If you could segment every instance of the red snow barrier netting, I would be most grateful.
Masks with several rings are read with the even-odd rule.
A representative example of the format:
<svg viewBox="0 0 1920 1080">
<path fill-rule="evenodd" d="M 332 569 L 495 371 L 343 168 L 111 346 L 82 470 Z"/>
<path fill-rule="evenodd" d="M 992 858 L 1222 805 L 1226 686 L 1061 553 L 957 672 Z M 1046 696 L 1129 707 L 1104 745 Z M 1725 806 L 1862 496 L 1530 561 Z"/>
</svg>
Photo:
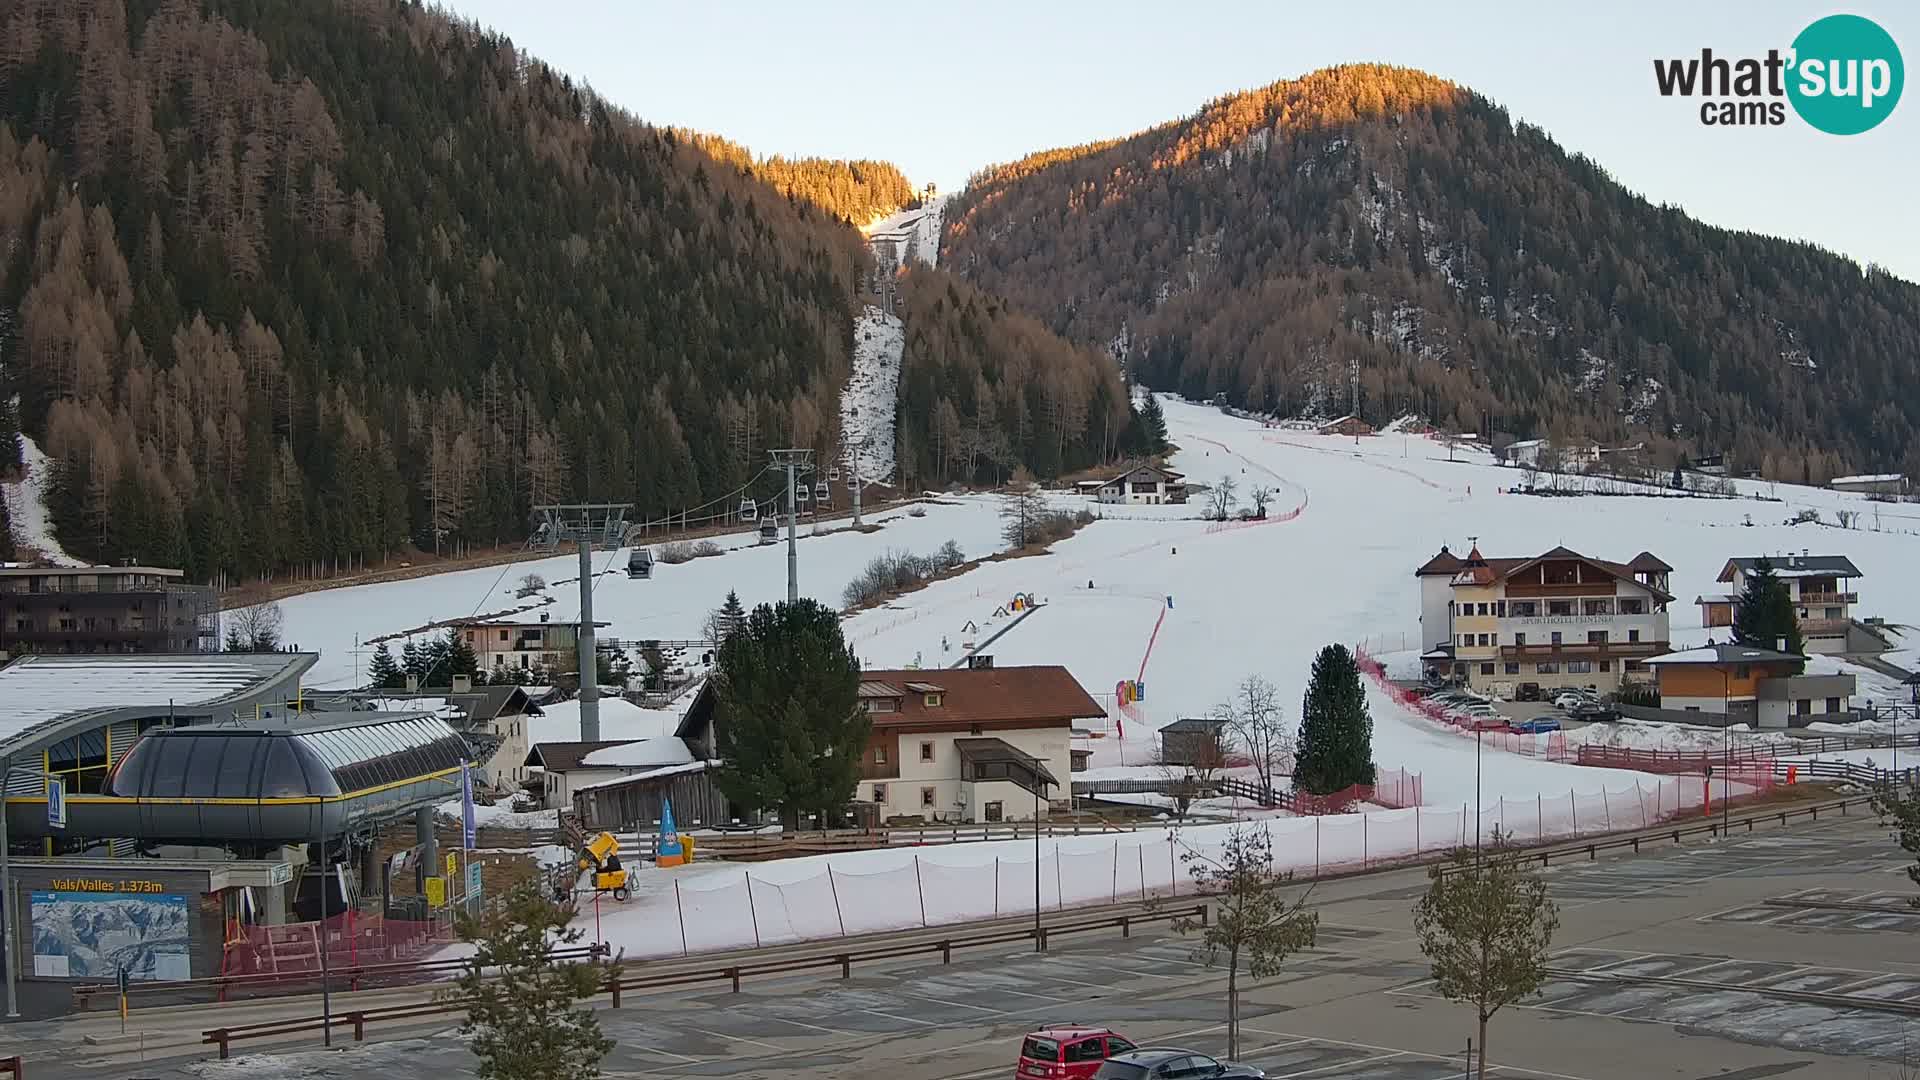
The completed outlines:
<svg viewBox="0 0 1920 1080">
<path fill-rule="evenodd" d="M 1324 795 L 1316 795 L 1295 789 L 1282 795 L 1280 801 L 1283 808 L 1301 816 L 1308 816 L 1343 813 L 1357 804 L 1370 804 L 1391 809 L 1405 809 L 1423 804 L 1421 777 L 1402 768 L 1387 769 L 1376 768 L 1375 784 L 1369 785 L 1355 785 L 1341 791 Z"/>
<path fill-rule="evenodd" d="M 673 877 L 671 887 L 647 880 L 654 875 L 681 875 L 679 870 L 644 871 L 631 902 L 604 906 L 606 942 L 634 958 L 693 953 L 1031 914 L 1037 900 L 1043 911 L 1192 892 L 1191 860 L 1216 857 L 1232 828 L 1261 829 L 1270 836 L 1275 863 L 1304 879 L 1447 851 L 1501 833 L 1520 843 L 1546 842 L 1652 826 L 1683 815 L 1718 812 L 1722 799 L 1754 795 L 1773 785 L 1771 768 L 1736 766 L 1732 775 L 1662 777 L 1628 787 L 1496 799 L 1479 808 L 1422 806 L 1076 837 L 970 843 L 935 849 L 890 849 L 785 860 L 746 867 L 712 867 L 702 876 Z M 1346 806 L 1420 798 L 1419 776 L 1384 770 L 1368 796 L 1347 799 Z M 594 915 L 583 912 L 580 924 L 592 931 Z"/>
</svg>

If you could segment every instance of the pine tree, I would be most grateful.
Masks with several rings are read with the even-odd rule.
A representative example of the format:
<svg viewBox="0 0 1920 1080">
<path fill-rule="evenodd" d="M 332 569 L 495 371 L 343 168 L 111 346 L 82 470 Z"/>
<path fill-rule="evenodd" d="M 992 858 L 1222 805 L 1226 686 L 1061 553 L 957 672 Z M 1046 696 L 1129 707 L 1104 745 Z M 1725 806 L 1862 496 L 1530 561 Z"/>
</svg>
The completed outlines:
<svg viewBox="0 0 1920 1080">
<path fill-rule="evenodd" d="M 745 621 L 746 614 L 736 590 L 729 590 L 723 605 L 715 611 L 710 620 L 709 630 L 710 638 L 716 645 L 721 644 Z"/>
<path fill-rule="evenodd" d="M 598 960 L 552 963 L 549 950 L 579 943 L 585 931 L 570 924 L 574 909 L 551 902 L 532 881 L 515 886 L 501 903 L 479 918 L 462 917 L 456 927 L 461 940 L 475 945 L 474 962 L 442 999 L 464 1003 L 467 1015 L 459 1030 L 478 1060 L 476 1075 L 485 1080 L 546 1080 L 551 1077 L 594 1079 L 600 1076 L 600 1062 L 615 1043 L 601 1031 L 595 1010 L 582 1004 L 619 973 L 617 965 Z"/>
<path fill-rule="evenodd" d="M 1315 794 L 1330 794 L 1357 785 L 1371 785 L 1375 779 L 1371 750 L 1372 722 L 1358 668 L 1351 653 L 1342 644 L 1325 646 L 1315 658 L 1304 700 L 1294 776 L 1295 785 Z"/>
<path fill-rule="evenodd" d="M 1142 432 L 1141 451 L 1148 455 L 1157 455 L 1165 453 L 1168 447 L 1167 428 L 1163 410 L 1155 395 L 1148 393 L 1138 412 Z"/>
<path fill-rule="evenodd" d="M 451 677 L 455 675 L 476 676 L 479 671 L 479 663 L 474 649 L 465 639 L 464 633 L 456 627 L 449 627 L 445 641 L 446 656 L 445 675 L 450 685 Z"/>
<path fill-rule="evenodd" d="M 721 647 L 714 682 L 718 703 L 717 727 L 720 755 L 725 763 L 714 773 L 717 784 L 737 806 L 779 809 L 784 828 L 797 830 L 802 814 L 812 812 L 831 817 L 852 798 L 871 721 L 858 705 L 859 664 L 844 640 L 837 612 L 806 598 L 757 607 Z"/>
<path fill-rule="evenodd" d="M 429 661 L 426 656 L 410 636 L 403 646 L 400 668 L 403 674 L 401 686 L 405 685 L 405 676 L 412 676 L 418 685 L 424 685 Z"/>
<path fill-rule="evenodd" d="M 1733 635 L 1736 642 L 1749 647 L 1804 655 L 1804 645 L 1788 586 L 1777 575 L 1770 560 L 1760 557 L 1746 576 L 1745 586 L 1736 606 Z"/>
<path fill-rule="evenodd" d="M 368 685 L 373 688 L 396 688 L 404 686 L 404 674 L 395 660 L 386 642 L 382 642 L 377 645 L 370 664 Z"/>
<path fill-rule="evenodd" d="M 242 637 L 238 628 L 230 625 L 226 630 L 223 643 L 223 651 L 230 653 L 242 653 L 251 651 L 248 644 Z"/>
</svg>

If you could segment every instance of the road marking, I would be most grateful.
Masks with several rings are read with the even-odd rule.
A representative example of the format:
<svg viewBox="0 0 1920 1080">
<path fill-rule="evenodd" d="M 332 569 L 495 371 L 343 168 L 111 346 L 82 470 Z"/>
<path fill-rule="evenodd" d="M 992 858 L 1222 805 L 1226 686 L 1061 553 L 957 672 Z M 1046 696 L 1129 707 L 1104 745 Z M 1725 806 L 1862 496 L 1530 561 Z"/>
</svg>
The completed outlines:
<svg viewBox="0 0 1920 1080">
<path fill-rule="evenodd" d="M 793 1048 L 741 1036 L 730 1035 L 725 1033 L 689 1026 L 687 1030 L 725 1040 L 753 1045 L 785 1053 L 793 1053 Z"/>
<path fill-rule="evenodd" d="M 755 1017 L 757 1019 L 766 1019 L 816 1031 L 843 1038 L 853 1037 L 850 1033 L 776 1015 L 766 1014 Z"/>
<path fill-rule="evenodd" d="M 1336 1069 L 1361 1066 L 1407 1056 L 1413 1053 L 1408 1051 L 1397 1051 L 1360 1059 L 1340 1062 L 1318 1067 L 1284 1074 L 1270 1074 L 1268 1080 L 1291 1080 L 1291 1078 L 1303 1077 Z"/>
<path fill-rule="evenodd" d="M 934 997 L 921 993 L 914 992 L 901 994 L 904 996 L 951 1007 L 967 1009 L 992 1015 L 1007 1015 L 1007 1010 L 989 1008 L 961 1002 L 952 1001 Z"/>
<path fill-rule="evenodd" d="M 939 1027 L 948 1026 L 933 1022 L 889 1013 L 876 1009 L 862 1007 L 859 1011 L 882 1017 L 923 1027 Z"/>
<path fill-rule="evenodd" d="M 1455 1060 L 1455 1055 L 1406 1050 L 1366 1043 L 1335 1039 L 1322 1036 L 1304 1036 L 1243 1025 L 1243 1029 L 1264 1034 L 1292 1038 L 1300 1042 L 1314 1042 L 1373 1051 L 1386 1057 L 1407 1056 L 1429 1060 L 1449 1063 Z M 1583 1077 L 1532 1069 L 1522 1066 L 1488 1064 L 1486 1069 L 1547 1077 L 1553 1080 L 1588 1080 Z M 1342 1064 L 1353 1065 L 1362 1063 L 1357 1061 Z M 1284 1080 L 1279 1077 L 1270 1077 L 1269 1080 Z M 1286 1074 L 1292 1076 L 1303 1074 Z"/>
</svg>

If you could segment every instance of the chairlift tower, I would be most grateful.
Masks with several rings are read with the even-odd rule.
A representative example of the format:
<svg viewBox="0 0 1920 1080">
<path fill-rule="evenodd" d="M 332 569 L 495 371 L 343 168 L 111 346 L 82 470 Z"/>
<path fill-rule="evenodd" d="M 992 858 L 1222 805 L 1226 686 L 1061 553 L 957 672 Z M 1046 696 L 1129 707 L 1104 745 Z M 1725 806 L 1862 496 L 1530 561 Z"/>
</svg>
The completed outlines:
<svg viewBox="0 0 1920 1080">
<path fill-rule="evenodd" d="M 814 471 L 812 449 L 787 448 L 768 451 L 775 467 L 785 467 L 785 499 L 787 510 L 787 559 L 788 581 L 787 598 L 790 603 L 798 599 L 797 576 L 797 522 L 796 485 L 798 478 Z"/>
<path fill-rule="evenodd" d="M 600 504 L 546 504 L 533 508 L 542 518 L 541 532 L 554 544 L 572 541 L 578 546 L 580 611 L 576 636 L 578 659 L 581 727 L 580 740 L 588 742 L 600 741 L 601 733 L 598 705 L 597 656 L 592 605 L 593 576 L 592 553 L 595 547 L 617 549 L 624 541 L 625 515 L 632 503 Z"/>
</svg>

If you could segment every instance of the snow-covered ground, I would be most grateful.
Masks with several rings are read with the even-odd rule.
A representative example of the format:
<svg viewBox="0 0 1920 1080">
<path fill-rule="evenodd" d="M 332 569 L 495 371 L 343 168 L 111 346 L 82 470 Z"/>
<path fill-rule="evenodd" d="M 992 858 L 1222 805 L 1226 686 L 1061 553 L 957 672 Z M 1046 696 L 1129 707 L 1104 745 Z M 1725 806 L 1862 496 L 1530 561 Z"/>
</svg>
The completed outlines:
<svg viewBox="0 0 1920 1080">
<path fill-rule="evenodd" d="M 897 317 L 869 304 L 854 324 L 853 370 L 841 401 L 841 427 L 844 441 L 851 447 L 858 447 L 858 476 L 864 482 L 891 482 L 895 467 L 895 426 L 898 382 L 905 337 L 904 324 Z"/>
<path fill-rule="evenodd" d="M 0 497 L 4 502 L 9 516 L 13 541 L 20 551 L 59 566 L 86 566 L 86 562 L 66 554 L 54 535 L 45 500 L 46 490 L 52 479 L 52 470 L 47 456 L 33 440 L 22 434 L 18 436 L 23 476 L 17 481 L 0 483 Z"/>
<path fill-rule="evenodd" d="M 884 260 L 890 252 L 898 266 L 916 260 L 928 266 L 937 266 L 944 211 L 949 195 L 940 195 L 923 203 L 919 208 L 899 211 L 881 218 L 868 226 L 865 231 L 869 241 Z"/>
<path fill-rule="evenodd" d="M 1817 489 L 1743 482 L 1739 499 L 1624 497 L 1545 498 L 1506 493 L 1522 473 L 1497 466 L 1482 450 L 1455 449 L 1417 434 L 1345 438 L 1266 428 L 1198 404 L 1164 400 L 1171 438 L 1180 448 L 1171 465 L 1199 484 L 1232 477 L 1243 494 L 1256 483 L 1278 489 L 1269 515 L 1300 511 L 1292 520 L 1226 527 L 1190 520 L 1098 521 L 1044 556 L 989 564 L 851 620 L 847 631 L 873 667 L 956 658 L 965 624 L 1017 592 L 1030 592 L 1046 606 L 986 649 L 998 664 L 1063 663 L 1091 692 L 1110 695 L 1119 680 L 1141 679 L 1148 692 L 1136 708 L 1150 727 L 1212 709 L 1244 675 L 1260 673 L 1276 683 L 1289 707 L 1300 701 L 1313 653 L 1328 642 L 1364 643 L 1378 652 L 1418 647 L 1421 639 L 1414 569 L 1446 543 L 1463 552 L 1475 538 L 1488 555 L 1529 555 L 1558 545 L 1619 562 L 1647 549 L 1674 565 L 1671 633 L 1678 646 L 1706 641 L 1693 596 L 1716 590 L 1713 579 L 1730 556 L 1790 551 L 1847 554 L 1862 568 L 1863 611 L 1904 623 L 1920 613 L 1920 576 L 1903 571 L 1920 552 L 1920 535 L 1785 524 L 1798 509 L 1858 509 L 1861 497 Z M 1474 742 L 1407 713 L 1375 694 L 1376 760 L 1423 774 L 1426 802 L 1442 807 L 1473 798 Z M 1633 783 L 1633 776 L 1505 754 L 1489 754 L 1479 777 L 1483 798 L 1531 798 Z M 1145 757 L 1150 745 L 1127 723 L 1130 763 Z M 1886 691 L 1859 669 L 1862 699 Z M 1116 741 L 1109 735 L 1095 755 L 1104 759 Z M 1837 662 L 1815 657 L 1815 672 Z"/>
<path fill-rule="evenodd" d="M 571 553 L 546 559 L 305 594 L 281 600 L 286 641 L 322 655 L 305 680 L 312 686 L 346 686 L 364 679 L 373 647 L 355 644 L 437 621 L 523 609 L 545 613 L 555 622 L 578 621 L 577 556 Z M 715 538 L 728 553 L 675 565 L 656 563 L 651 579 L 630 579 L 625 572 L 629 550 L 595 553 L 594 616 L 612 625 L 599 631 L 602 638 L 680 640 L 700 638 L 705 618 L 735 589 L 746 606 L 785 599 L 786 589 L 785 543 L 759 546 L 752 531 Z M 868 515 L 868 521 L 883 527 L 870 535 L 853 532 L 844 520 L 824 523 L 818 536 L 803 522 L 797 547 L 800 592 L 838 609 L 844 587 L 873 557 L 890 550 L 929 554 L 950 538 L 972 559 L 1004 550 L 997 504 L 991 497 L 953 497 Z M 549 583 L 533 597 L 517 598 L 516 585 L 531 572 Z"/>
</svg>

